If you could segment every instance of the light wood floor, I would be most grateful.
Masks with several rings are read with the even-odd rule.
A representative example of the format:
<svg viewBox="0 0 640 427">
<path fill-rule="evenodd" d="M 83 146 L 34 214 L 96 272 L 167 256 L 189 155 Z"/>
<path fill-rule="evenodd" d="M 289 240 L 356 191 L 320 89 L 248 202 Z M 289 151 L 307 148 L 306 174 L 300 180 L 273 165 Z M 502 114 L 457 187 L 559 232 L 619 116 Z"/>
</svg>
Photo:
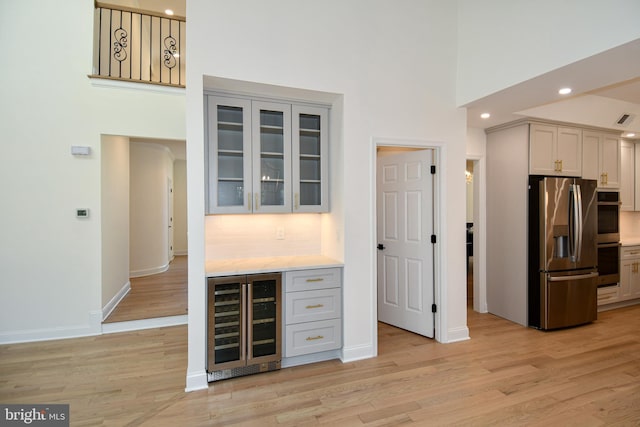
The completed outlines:
<svg viewBox="0 0 640 427">
<path fill-rule="evenodd" d="M 606 426 L 640 425 L 640 309 L 640 305 L 601 313 L 595 323 L 578 328 L 549 332 L 528 329 L 488 314 L 469 313 L 471 340 L 458 343 L 442 344 L 383 324 L 379 324 L 379 357 L 345 364 L 332 361 L 217 382 L 206 390 L 184 393 L 187 358 L 187 328 L 181 326 L 66 340 L 0 346 L 0 403 L 70 403 L 72 426 L 104 425 L 115 426 L 236 426 L 309 426 L 321 424 L 333 426 L 452 425 L 495 426 Z"/>
<path fill-rule="evenodd" d="M 109 323 L 163 317 L 168 316 L 183 315 L 187 313 L 187 256 L 175 256 L 166 272 L 158 274 L 130 279 L 131 285 L 131 290 L 103 323 Z"/>
</svg>

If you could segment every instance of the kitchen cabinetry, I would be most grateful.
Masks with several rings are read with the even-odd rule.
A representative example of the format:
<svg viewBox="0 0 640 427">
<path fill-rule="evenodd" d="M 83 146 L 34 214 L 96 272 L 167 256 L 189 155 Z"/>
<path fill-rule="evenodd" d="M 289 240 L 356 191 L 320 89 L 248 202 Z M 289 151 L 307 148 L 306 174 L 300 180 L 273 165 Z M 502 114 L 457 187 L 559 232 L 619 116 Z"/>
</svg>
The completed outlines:
<svg viewBox="0 0 640 427">
<path fill-rule="evenodd" d="M 621 259 L 621 267 L 620 294 L 619 299 L 624 300 L 640 298 L 640 246 L 630 246 L 622 248 Z"/>
<path fill-rule="evenodd" d="M 623 246 L 621 249 L 620 264 L 620 281 L 618 286 L 603 287 L 598 289 L 598 306 L 617 303 L 623 303 L 613 305 L 614 308 L 623 305 L 628 304 L 628 301 L 635 300 L 640 300 L 640 246 Z"/>
<path fill-rule="evenodd" d="M 281 361 L 281 274 L 262 274 L 209 278 L 207 284 L 207 366 L 208 380 L 212 381 L 265 371 L 279 369 Z"/>
<path fill-rule="evenodd" d="M 206 97 L 207 115 L 207 213 L 265 213 L 328 212 L 328 108 L 211 95 Z"/>
<path fill-rule="evenodd" d="M 620 188 L 621 176 L 621 152 L 620 141 L 617 135 L 593 131 L 584 130 L 582 135 L 582 179 L 594 179 L 598 181 L 598 188 L 604 188 L 615 189 Z"/>
<path fill-rule="evenodd" d="M 623 140 L 621 142 L 621 182 L 620 189 L 622 205 L 620 210 L 627 211 L 640 211 L 640 183 L 636 182 L 640 179 L 640 143 Z"/>
<path fill-rule="evenodd" d="M 297 364 L 314 362 L 338 357 L 337 351 L 342 347 L 342 268 L 324 268 L 309 270 L 289 271 L 285 273 L 285 299 L 284 342 L 284 353 L 283 366 L 292 366 Z"/>
<path fill-rule="evenodd" d="M 530 127 L 529 150 L 529 170 L 531 175 L 562 176 L 573 176 L 580 177 L 582 173 L 582 131 L 577 128 L 563 127 L 534 123 Z"/>
</svg>

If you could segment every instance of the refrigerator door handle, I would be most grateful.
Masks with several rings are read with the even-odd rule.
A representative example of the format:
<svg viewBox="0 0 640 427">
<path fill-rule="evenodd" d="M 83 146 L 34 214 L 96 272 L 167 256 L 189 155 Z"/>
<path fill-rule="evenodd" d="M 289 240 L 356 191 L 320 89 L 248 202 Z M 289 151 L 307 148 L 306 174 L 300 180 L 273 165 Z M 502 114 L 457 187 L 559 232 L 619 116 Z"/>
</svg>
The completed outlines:
<svg viewBox="0 0 640 427">
<path fill-rule="evenodd" d="M 575 197 L 575 207 L 576 217 L 575 224 L 577 229 L 576 232 L 576 262 L 581 260 L 581 256 L 583 240 L 583 223 L 582 200 L 582 196 L 581 187 L 579 184 L 575 184 L 576 191 L 574 191 Z"/>
<path fill-rule="evenodd" d="M 591 279 L 592 278 L 598 277 L 598 272 L 591 272 L 591 273 L 579 275 L 556 276 L 554 276 L 548 275 L 547 280 L 550 282 L 557 282 L 575 280 Z"/>
<path fill-rule="evenodd" d="M 570 187 L 569 214 L 569 237 L 570 241 L 569 248 L 570 261 L 574 263 L 580 259 L 582 234 L 581 231 L 582 224 L 581 223 L 581 207 L 580 186 L 576 184 L 572 184 Z"/>
</svg>

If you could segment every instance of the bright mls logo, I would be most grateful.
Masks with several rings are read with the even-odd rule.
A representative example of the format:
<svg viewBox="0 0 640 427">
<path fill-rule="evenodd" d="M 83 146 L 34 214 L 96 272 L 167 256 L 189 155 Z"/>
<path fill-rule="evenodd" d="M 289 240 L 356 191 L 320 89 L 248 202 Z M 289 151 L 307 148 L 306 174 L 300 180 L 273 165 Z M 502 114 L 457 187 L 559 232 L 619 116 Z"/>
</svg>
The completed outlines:
<svg viewBox="0 0 640 427">
<path fill-rule="evenodd" d="M 69 427 L 69 404 L 39 405 L 0 405 L 0 427 L 25 425 L 36 426 L 52 426 Z"/>
</svg>

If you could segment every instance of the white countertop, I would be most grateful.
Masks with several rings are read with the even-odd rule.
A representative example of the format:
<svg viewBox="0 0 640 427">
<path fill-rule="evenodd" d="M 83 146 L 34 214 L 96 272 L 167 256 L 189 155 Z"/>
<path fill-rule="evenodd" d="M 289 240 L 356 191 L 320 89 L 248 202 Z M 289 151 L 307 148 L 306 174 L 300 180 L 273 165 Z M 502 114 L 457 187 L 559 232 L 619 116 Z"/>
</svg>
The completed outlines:
<svg viewBox="0 0 640 427">
<path fill-rule="evenodd" d="M 635 246 L 640 245 L 640 236 L 635 236 L 633 237 L 621 238 L 621 245 L 624 246 Z"/>
<path fill-rule="evenodd" d="M 231 275 L 277 272 L 318 268 L 343 267 L 343 263 L 334 259 L 323 256 L 315 255 L 310 256 L 287 256 L 275 257 L 230 259 L 210 260 L 206 262 L 205 269 L 207 277 L 215 277 Z"/>
</svg>

